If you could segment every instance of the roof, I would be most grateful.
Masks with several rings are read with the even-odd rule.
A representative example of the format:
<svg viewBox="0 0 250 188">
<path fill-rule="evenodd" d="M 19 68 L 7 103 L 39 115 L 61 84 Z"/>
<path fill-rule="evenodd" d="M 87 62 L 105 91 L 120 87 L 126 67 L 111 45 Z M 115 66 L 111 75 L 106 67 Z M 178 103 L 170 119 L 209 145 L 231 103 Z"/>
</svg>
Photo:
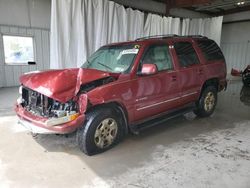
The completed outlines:
<svg viewBox="0 0 250 188">
<path fill-rule="evenodd" d="M 207 37 L 200 35 L 189 35 L 183 36 L 172 34 L 174 35 L 156 35 L 150 36 L 139 38 L 138 38 L 134 41 L 140 41 L 154 39 L 161 39 L 176 38 L 202 38 L 207 39 Z"/>
<path fill-rule="evenodd" d="M 188 35 L 184 36 L 176 35 L 155 35 L 151 36 L 148 36 L 135 39 L 137 40 L 132 41 L 120 42 L 108 44 L 102 47 L 116 46 L 124 45 L 142 45 L 146 43 L 150 43 L 156 41 L 172 39 L 204 39 L 208 39 L 207 37 L 200 35 Z"/>
</svg>

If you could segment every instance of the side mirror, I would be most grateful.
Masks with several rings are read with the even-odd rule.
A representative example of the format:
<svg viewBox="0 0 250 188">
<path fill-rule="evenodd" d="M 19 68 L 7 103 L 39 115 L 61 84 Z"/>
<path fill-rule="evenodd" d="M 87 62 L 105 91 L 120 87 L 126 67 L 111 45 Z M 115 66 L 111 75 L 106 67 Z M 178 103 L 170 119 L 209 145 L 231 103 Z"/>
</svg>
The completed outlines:
<svg viewBox="0 0 250 188">
<path fill-rule="evenodd" d="M 154 64 L 144 64 L 143 63 L 142 68 L 140 75 L 152 75 L 157 73 L 158 71 L 158 69 L 156 65 Z"/>
</svg>

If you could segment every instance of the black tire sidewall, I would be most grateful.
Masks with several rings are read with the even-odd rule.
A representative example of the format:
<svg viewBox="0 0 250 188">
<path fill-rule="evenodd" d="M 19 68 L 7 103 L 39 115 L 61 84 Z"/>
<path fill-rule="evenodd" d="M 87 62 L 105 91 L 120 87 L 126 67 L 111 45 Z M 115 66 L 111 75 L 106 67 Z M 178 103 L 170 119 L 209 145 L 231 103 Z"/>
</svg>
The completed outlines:
<svg viewBox="0 0 250 188">
<path fill-rule="evenodd" d="M 86 114 L 86 119 L 84 124 L 78 129 L 76 139 L 77 137 L 77 142 L 80 148 L 85 154 L 90 155 L 98 154 L 110 149 L 120 142 L 124 136 L 124 128 L 122 118 L 119 113 L 117 113 L 114 109 L 108 108 L 98 108 L 91 112 Z M 115 120 L 117 124 L 118 128 L 116 137 L 112 144 L 109 146 L 105 148 L 101 148 L 97 147 L 94 141 L 94 138 L 95 132 L 100 123 L 107 118 L 111 118 Z"/>
</svg>

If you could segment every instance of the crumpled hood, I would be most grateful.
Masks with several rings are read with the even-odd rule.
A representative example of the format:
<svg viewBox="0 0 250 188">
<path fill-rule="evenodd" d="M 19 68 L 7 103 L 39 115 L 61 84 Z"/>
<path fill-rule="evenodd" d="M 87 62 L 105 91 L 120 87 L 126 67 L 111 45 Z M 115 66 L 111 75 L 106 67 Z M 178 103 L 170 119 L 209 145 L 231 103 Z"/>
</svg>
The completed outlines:
<svg viewBox="0 0 250 188">
<path fill-rule="evenodd" d="M 64 103 L 74 97 L 79 90 L 81 85 L 96 80 L 110 76 L 110 74 L 106 72 L 101 71 L 92 69 L 86 69 L 77 68 L 73 69 L 51 70 L 39 72 L 32 72 L 25 74 L 20 77 L 20 83 L 26 87 L 31 89 L 56 100 Z"/>
</svg>

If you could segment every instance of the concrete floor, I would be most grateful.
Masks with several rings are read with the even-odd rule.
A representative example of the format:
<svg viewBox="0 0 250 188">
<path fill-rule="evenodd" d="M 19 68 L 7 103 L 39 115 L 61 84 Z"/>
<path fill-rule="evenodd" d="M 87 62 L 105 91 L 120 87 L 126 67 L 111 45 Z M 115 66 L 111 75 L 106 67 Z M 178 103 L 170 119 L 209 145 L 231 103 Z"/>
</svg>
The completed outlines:
<svg viewBox="0 0 250 188">
<path fill-rule="evenodd" d="M 172 120 L 164 124 L 146 130 L 137 136 L 130 135 L 120 144 L 106 153 L 90 157 L 83 154 L 75 144 L 75 135 L 64 136 L 50 135 L 39 135 L 34 138 L 17 123 L 17 119 L 12 109 L 18 92 L 18 88 L 10 88 L 0 89 L 0 187 L 97 187 L 214 187 L 246 188 L 250 186 L 250 107 L 240 101 L 241 82 L 233 81 L 229 86 L 227 91 L 220 94 L 217 108 L 212 117 L 203 119 L 196 118 L 192 113 Z"/>
</svg>

